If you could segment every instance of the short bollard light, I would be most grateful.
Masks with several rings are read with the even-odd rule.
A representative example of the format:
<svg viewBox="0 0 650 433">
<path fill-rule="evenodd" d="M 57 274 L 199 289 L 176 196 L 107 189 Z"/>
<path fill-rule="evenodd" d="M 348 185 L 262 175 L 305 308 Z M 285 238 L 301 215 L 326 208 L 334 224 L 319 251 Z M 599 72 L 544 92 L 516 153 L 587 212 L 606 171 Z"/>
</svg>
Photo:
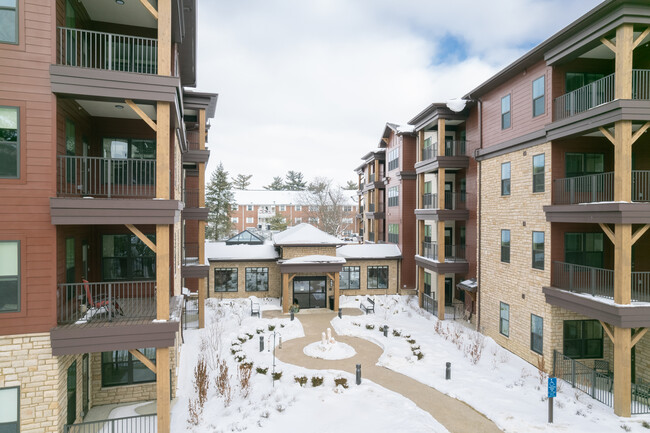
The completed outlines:
<svg viewBox="0 0 650 433">
<path fill-rule="evenodd" d="M 446 380 L 450 380 L 451 378 L 451 362 L 446 362 L 446 372 L 445 376 Z"/>
<path fill-rule="evenodd" d="M 264 348 L 264 336 L 260 336 L 259 341 L 259 347 L 260 345 L 259 351 L 262 352 L 263 352 Z"/>
<path fill-rule="evenodd" d="M 386 325 L 384 325 L 383 330 L 384 336 L 387 337 L 388 335 L 388 326 Z"/>
<path fill-rule="evenodd" d="M 279 340 L 279 349 L 282 349 L 282 338 L 280 335 Z"/>
<path fill-rule="evenodd" d="M 339 308 L 338 313 L 338 317 L 341 318 L 342 318 L 342 308 Z"/>
<path fill-rule="evenodd" d="M 356 364 L 356 384 L 359 385 L 361 384 L 361 364 Z"/>
<path fill-rule="evenodd" d="M 290 320 L 293 321 L 294 319 L 294 311 L 290 311 Z"/>
</svg>

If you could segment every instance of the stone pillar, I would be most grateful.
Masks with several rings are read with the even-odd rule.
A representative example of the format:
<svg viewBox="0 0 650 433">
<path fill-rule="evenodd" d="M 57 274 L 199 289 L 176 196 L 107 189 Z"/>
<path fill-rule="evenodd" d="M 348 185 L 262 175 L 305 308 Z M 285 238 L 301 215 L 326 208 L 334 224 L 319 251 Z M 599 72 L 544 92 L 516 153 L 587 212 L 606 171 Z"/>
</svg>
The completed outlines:
<svg viewBox="0 0 650 433">
<path fill-rule="evenodd" d="M 338 312 L 339 307 L 340 287 L 340 273 L 335 271 L 334 276 L 334 312 Z"/>
</svg>

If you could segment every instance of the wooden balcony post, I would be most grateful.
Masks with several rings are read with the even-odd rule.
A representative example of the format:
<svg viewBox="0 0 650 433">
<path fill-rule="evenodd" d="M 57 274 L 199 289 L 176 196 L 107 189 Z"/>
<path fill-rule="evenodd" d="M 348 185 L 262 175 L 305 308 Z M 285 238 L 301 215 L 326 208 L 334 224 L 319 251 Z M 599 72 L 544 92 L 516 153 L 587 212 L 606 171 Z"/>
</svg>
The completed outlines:
<svg viewBox="0 0 650 433">
<path fill-rule="evenodd" d="M 616 56 L 615 63 L 615 99 L 632 99 L 632 76 L 633 58 L 634 36 L 632 24 L 623 24 L 616 29 L 616 41 L 615 52 Z"/>
<path fill-rule="evenodd" d="M 424 274 L 425 272 L 423 267 L 419 266 L 417 266 L 417 276 L 418 298 L 418 304 L 421 308 L 423 305 L 424 283 Z"/>
<path fill-rule="evenodd" d="M 445 273 L 437 273 L 437 291 L 438 313 L 438 320 L 445 320 L 445 301 L 446 303 L 445 296 L 446 296 L 445 289 Z"/>
<path fill-rule="evenodd" d="M 282 301 L 283 313 L 289 313 L 290 305 L 291 307 L 292 301 L 289 291 L 289 275 L 286 273 L 282 273 Z"/>
<path fill-rule="evenodd" d="M 614 343 L 614 411 L 616 415 L 624 417 L 631 417 L 631 352 L 632 348 L 631 337 L 631 328 L 625 328 L 613 327 Z"/>
</svg>

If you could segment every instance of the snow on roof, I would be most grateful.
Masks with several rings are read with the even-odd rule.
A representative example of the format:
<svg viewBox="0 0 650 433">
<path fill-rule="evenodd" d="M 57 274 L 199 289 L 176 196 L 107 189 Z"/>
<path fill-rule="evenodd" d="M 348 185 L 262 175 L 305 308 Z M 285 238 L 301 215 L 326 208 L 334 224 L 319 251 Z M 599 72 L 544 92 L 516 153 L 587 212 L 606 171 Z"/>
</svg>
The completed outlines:
<svg viewBox="0 0 650 433">
<path fill-rule="evenodd" d="M 398 125 L 396 129 L 397 133 L 402 134 L 407 133 L 411 133 L 415 132 L 415 126 L 413 125 L 408 124 L 404 124 L 402 125 Z"/>
<path fill-rule="evenodd" d="M 273 244 L 269 242 L 259 245 L 242 244 L 236 245 L 228 245 L 224 242 L 206 242 L 205 247 L 205 254 L 207 261 L 232 260 L 276 260 L 279 256 Z"/>
<path fill-rule="evenodd" d="M 273 242 L 278 245 L 338 245 L 342 243 L 340 239 L 328 234 L 309 224 L 305 223 L 302 223 L 274 235 L 273 238 Z"/>
<path fill-rule="evenodd" d="M 302 195 L 306 194 L 306 191 L 284 191 L 262 190 L 233 190 L 234 196 L 234 202 L 239 205 L 282 205 L 301 205 L 305 200 L 302 199 Z M 358 205 L 357 201 L 352 199 L 344 193 L 342 205 Z"/>
<path fill-rule="evenodd" d="M 352 244 L 350 245 L 345 245 L 337 248 L 337 256 L 350 259 L 372 259 L 393 258 L 397 258 L 401 257 L 401 252 L 397 244 Z"/>
<path fill-rule="evenodd" d="M 330 256 L 322 255 L 310 255 L 308 256 L 298 257 L 283 261 L 282 264 L 331 264 L 346 263 L 345 258 L 339 257 Z"/>
</svg>

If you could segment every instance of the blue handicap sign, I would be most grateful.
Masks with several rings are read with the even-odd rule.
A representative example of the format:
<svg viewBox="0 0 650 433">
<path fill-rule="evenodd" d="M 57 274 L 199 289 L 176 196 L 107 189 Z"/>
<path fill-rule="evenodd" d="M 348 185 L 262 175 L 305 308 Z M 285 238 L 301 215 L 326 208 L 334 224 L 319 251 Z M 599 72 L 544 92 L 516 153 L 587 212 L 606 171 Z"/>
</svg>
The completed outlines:
<svg viewBox="0 0 650 433">
<path fill-rule="evenodd" d="M 549 377 L 548 380 L 548 398 L 552 398 L 556 397 L 557 391 L 557 378 Z"/>
</svg>

